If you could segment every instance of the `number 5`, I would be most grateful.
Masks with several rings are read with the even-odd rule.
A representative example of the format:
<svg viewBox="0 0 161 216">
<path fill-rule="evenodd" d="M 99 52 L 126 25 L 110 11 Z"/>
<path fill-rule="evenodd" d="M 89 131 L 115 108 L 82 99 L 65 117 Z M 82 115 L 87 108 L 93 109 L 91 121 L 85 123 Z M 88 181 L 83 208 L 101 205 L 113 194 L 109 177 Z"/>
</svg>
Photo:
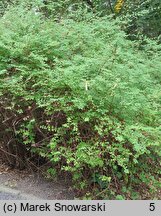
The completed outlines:
<svg viewBox="0 0 161 216">
<path fill-rule="evenodd" d="M 150 203 L 149 209 L 150 211 L 154 211 L 155 209 L 155 203 Z"/>
</svg>

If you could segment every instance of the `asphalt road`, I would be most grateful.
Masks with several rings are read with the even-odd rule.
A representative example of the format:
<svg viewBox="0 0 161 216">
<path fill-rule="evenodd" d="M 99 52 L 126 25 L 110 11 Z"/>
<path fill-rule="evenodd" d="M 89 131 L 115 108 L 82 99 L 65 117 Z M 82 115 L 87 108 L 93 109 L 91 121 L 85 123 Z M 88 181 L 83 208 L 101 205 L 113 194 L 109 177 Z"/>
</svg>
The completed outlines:
<svg viewBox="0 0 161 216">
<path fill-rule="evenodd" d="M 21 192 L 21 191 L 9 188 L 10 187 L 1 186 L 0 184 L 0 200 L 40 200 L 40 198 L 36 197 L 35 196 L 24 193 Z"/>
<path fill-rule="evenodd" d="M 4 192 L 0 192 L 0 200 L 25 200 L 28 198 L 25 197 L 20 196 L 22 195 L 17 194 Z"/>
</svg>

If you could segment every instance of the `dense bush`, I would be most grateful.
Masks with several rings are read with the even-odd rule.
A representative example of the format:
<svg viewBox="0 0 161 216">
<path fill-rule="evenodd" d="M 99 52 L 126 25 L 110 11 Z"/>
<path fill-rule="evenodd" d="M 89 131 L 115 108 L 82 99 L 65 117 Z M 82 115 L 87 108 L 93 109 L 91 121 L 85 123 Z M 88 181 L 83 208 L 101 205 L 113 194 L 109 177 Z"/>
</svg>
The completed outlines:
<svg viewBox="0 0 161 216">
<path fill-rule="evenodd" d="M 51 161 L 54 165 L 48 170 L 53 175 L 60 170 L 71 174 L 75 188 L 79 189 L 79 196 L 86 194 L 86 198 L 102 198 L 113 199 L 117 197 L 138 199 L 144 190 L 150 189 L 151 195 L 146 194 L 145 198 L 154 195 L 159 185 L 160 166 L 161 148 L 161 112 L 160 108 L 161 102 L 160 88 L 161 84 L 161 75 L 160 70 L 161 64 L 160 47 L 153 41 L 148 41 L 144 51 L 139 51 L 139 43 L 128 41 L 124 32 L 120 31 L 118 19 L 113 20 L 109 17 L 99 18 L 84 14 L 83 20 L 78 22 L 71 19 L 62 19 L 56 22 L 49 20 L 44 20 L 40 12 L 19 7 L 11 7 L 0 20 L 0 102 L 3 118 L 1 125 L 9 119 L 8 127 L 12 128 L 16 137 L 30 150 L 37 153 Z M 6 120 L 4 113 L 10 113 Z"/>
</svg>

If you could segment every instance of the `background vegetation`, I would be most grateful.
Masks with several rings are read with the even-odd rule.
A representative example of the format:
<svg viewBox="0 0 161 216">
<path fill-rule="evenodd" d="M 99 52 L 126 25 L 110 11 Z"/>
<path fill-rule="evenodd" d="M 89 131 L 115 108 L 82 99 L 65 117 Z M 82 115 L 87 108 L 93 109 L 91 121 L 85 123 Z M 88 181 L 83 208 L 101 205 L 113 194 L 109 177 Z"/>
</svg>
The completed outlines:
<svg viewBox="0 0 161 216">
<path fill-rule="evenodd" d="M 67 174 L 72 178 L 73 184 L 79 198 L 90 199 L 149 199 L 157 198 L 157 191 L 160 187 L 161 128 L 161 78 L 160 27 L 161 5 L 160 1 L 119 1 L 79 1 L 73 0 L 55 1 L 27 0 L 8 1 L 2 0 L 0 6 L 0 115 L 1 154 L 12 165 L 26 165 L 34 155 L 38 155 L 51 163 L 47 173 L 56 176 L 63 172 Z M 19 157 L 19 162 L 13 156 Z"/>
</svg>

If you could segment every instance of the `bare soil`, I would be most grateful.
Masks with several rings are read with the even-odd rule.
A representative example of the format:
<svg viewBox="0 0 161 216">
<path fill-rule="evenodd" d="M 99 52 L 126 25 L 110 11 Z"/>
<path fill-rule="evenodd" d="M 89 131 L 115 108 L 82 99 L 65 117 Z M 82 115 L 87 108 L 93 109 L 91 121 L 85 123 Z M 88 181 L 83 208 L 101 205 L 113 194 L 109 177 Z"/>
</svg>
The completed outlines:
<svg viewBox="0 0 161 216">
<path fill-rule="evenodd" d="M 15 170 L 8 169 L 10 168 L 5 165 L 6 164 L 0 163 L 0 187 L 3 188 L 8 188 L 20 191 L 20 195 L 23 194 L 30 195 L 36 197 L 37 199 L 52 200 L 57 200 L 61 199 L 68 200 L 74 199 L 74 194 L 69 183 L 63 179 L 48 179 L 36 172 L 34 173 L 28 170 L 25 170 L 21 171 L 14 169 Z"/>
</svg>

